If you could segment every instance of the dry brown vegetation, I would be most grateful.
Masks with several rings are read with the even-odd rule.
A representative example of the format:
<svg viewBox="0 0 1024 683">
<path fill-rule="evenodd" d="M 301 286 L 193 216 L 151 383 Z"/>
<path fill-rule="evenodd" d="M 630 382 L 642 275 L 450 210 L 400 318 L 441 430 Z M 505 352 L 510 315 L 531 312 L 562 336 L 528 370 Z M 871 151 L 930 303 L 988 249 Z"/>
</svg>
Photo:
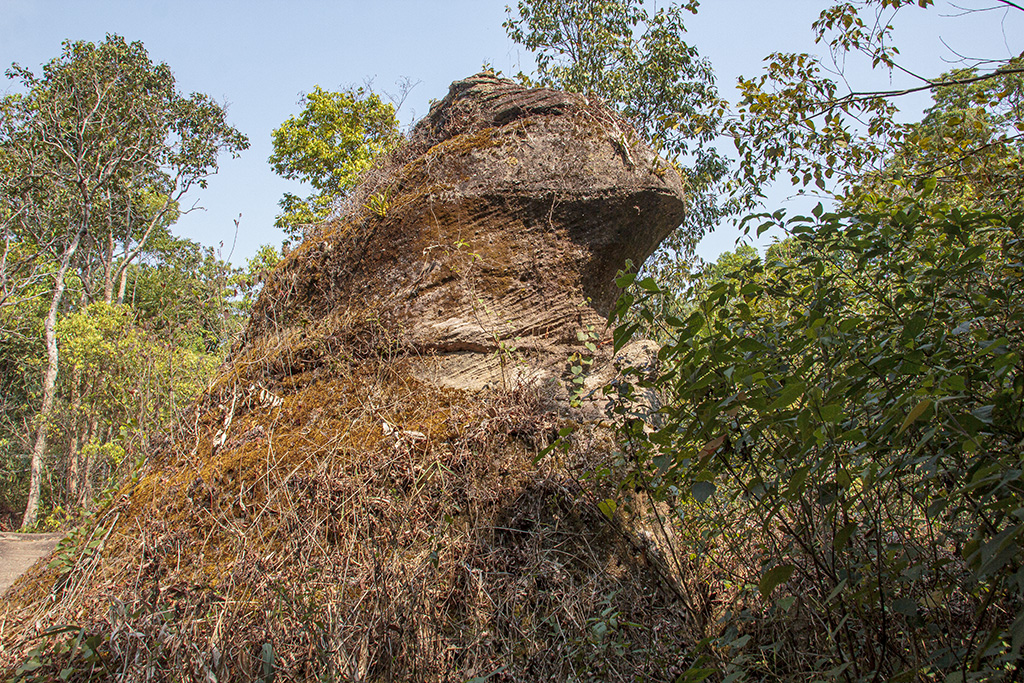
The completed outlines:
<svg viewBox="0 0 1024 683">
<path fill-rule="evenodd" d="M 672 594 L 659 587 L 641 548 L 606 522 L 578 476 L 608 444 L 593 449 L 582 440 L 570 454 L 538 466 L 531 462 L 560 419 L 539 386 L 492 394 L 485 402 L 458 390 L 432 388 L 401 377 L 401 361 L 355 365 L 337 361 L 278 378 L 285 395 L 233 386 L 212 394 L 199 411 L 198 423 L 104 511 L 79 546 L 58 551 L 69 563 L 37 571 L 9 597 L 30 608 L 5 624 L 6 661 L 14 663 L 39 642 L 53 646 L 56 638 L 38 640 L 41 627 L 68 623 L 103 638 L 101 654 L 79 673 L 109 669 L 132 679 L 218 676 L 219 680 L 245 680 L 261 670 L 264 643 L 270 643 L 276 675 L 293 680 L 461 680 L 500 671 L 492 680 L 538 680 L 549 676 L 630 680 L 640 672 L 652 680 L 667 679 L 680 653 L 659 651 L 659 632 L 682 627 Z M 75 662 L 74 656 L 51 649 L 47 661 L 53 672 Z M 598 639 L 593 626 L 614 617 L 621 626 Z M 229 435 L 214 458 L 197 456 L 209 452 L 227 422 Z M 96 553 L 85 550 L 94 539 L 105 539 Z"/>
</svg>

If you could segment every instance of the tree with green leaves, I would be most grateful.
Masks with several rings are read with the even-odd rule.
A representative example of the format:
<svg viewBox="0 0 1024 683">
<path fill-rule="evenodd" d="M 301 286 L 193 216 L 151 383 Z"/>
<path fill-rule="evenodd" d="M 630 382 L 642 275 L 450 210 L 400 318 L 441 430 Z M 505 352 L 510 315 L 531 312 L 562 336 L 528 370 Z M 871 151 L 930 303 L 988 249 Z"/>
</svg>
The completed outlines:
<svg viewBox="0 0 1024 683">
<path fill-rule="evenodd" d="M 1017 160 L 1001 171 L 991 165 L 993 155 L 1019 156 L 1024 125 L 1021 121 L 1021 78 L 1024 73 L 1024 54 L 1003 58 L 964 60 L 961 68 L 938 76 L 919 75 L 903 64 L 894 36 L 897 13 L 935 11 L 933 0 L 861 0 L 837 3 L 823 11 L 812 26 L 816 41 L 828 48 L 828 59 L 808 54 L 775 53 L 769 56 L 763 75 L 739 80 L 741 99 L 735 116 L 727 123 L 727 133 L 733 137 L 740 160 L 731 185 L 736 199 L 749 209 L 757 205 L 762 187 L 783 175 L 794 185 L 837 197 L 874 177 L 904 175 L 907 179 L 940 178 L 940 189 L 953 183 L 966 191 L 966 176 L 991 184 L 993 171 L 1012 187 Z M 844 75 L 858 57 L 890 79 L 896 74 L 910 77 L 914 84 L 901 89 L 853 89 Z M 898 121 L 898 99 L 918 92 L 932 92 L 935 103 L 926 119 L 915 125 Z M 994 8 L 1009 12 L 1024 12 L 1018 3 L 996 0 Z"/>
<path fill-rule="evenodd" d="M 247 260 L 245 267 L 238 270 L 231 280 L 236 294 L 241 297 L 237 304 L 242 315 L 248 315 L 256 301 L 270 273 L 283 258 L 282 252 L 271 245 L 263 245 L 254 256 Z"/>
<path fill-rule="evenodd" d="M 207 177 L 216 171 L 219 153 L 235 154 L 248 146 L 247 138 L 226 123 L 224 109 L 205 95 L 182 96 L 176 91 L 174 78 L 167 64 L 153 64 L 141 42 L 129 43 L 114 34 L 101 43 L 65 42 L 61 55 L 43 66 L 41 76 L 14 64 L 7 75 L 19 81 L 25 92 L 4 97 L 0 125 L 0 154 L 13 174 L 0 198 L 6 201 L 0 215 L 18 215 L 9 229 L 26 248 L 46 250 L 52 263 L 46 295 L 48 306 L 43 325 L 47 360 L 41 384 L 40 408 L 34 426 L 31 487 L 23 524 L 29 527 L 36 519 L 46 443 L 55 401 L 59 363 L 57 325 L 64 295 L 83 246 L 91 234 L 104 234 L 104 227 L 124 205 L 111 199 L 120 192 L 152 191 L 160 198 L 141 224 L 133 225 L 122 263 L 131 262 L 187 189 L 205 186 Z"/>
<path fill-rule="evenodd" d="M 936 88 L 932 93 L 933 103 L 920 122 L 908 124 L 899 144 L 876 171 L 871 172 L 846 188 L 843 202 L 850 204 L 873 192 L 891 190 L 896 182 L 911 187 L 933 178 L 936 184 L 929 201 L 943 201 L 995 211 L 1021 209 L 1023 197 L 1021 180 L 1024 175 L 1024 73 L 1009 73 L 978 81 L 973 80 L 978 74 L 977 69 L 963 69 L 943 74 L 938 80 L 952 84 Z"/>
<path fill-rule="evenodd" d="M 379 155 L 394 148 L 400 139 L 395 107 L 363 88 L 351 88 L 338 92 L 326 91 L 316 85 L 313 91 L 303 98 L 304 110 L 297 116 L 292 116 L 272 132 L 274 152 L 269 159 L 274 171 L 285 178 L 309 183 L 315 191 L 305 199 L 287 192 L 280 202 L 282 210 L 275 224 L 295 240 L 301 239 L 305 229 L 328 218 L 334 205 L 358 184 L 363 174 Z"/>
<path fill-rule="evenodd" d="M 1020 297 L 1024 214 L 968 211 L 933 202 L 934 182 L 920 195 L 892 200 L 877 196 L 871 209 L 830 213 L 818 207 L 811 216 L 789 220 L 765 215 L 758 220 L 792 234 L 786 255 L 749 259 L 697 291 L 693 311 L 686 319 L 662 318 L 668 337 L 659 354 L 666 372 L 656 379 L 639 377 L 617 393 L 623 443 L 630 464 L 627 481 L 685 518 L 683 534 L 700 539 L 696 552 L 706 567 L 733 567 L 731 575 L 712 571 L 710 579 L 730 606 L 728 625 L 704 656 L 725 674 L 780 678 L 830 674 L 839 680 L 916 680 L 931 675 L 959 680 L 1016 680 L 1024 639 L 1024 595 L 1018 577 L 1024 563 L 1024 489 L 1019 485 L 1024 440 L 1024 338 Z M 659 390 L 667 398 L 655 430 L 629 413 L 630 395 L 642 388 Z M 635 324 L 625 319 L 616 341 L 624 344 Z M 756 655 L 768 650 L 787 653 L 771 662 Z M 631 304 L 647 309 L 653 295 L 647 294 Z"/>
<path fill-rule="evenodd" d="M 151 437 L 174 425 L 176 417 L 206 385 L 206 381 L 224 357 L 215 345 L 211 351 L 206 327 L 201 320 L 184 323 L 176 320 L 184 307 L 202 314 L 204 305 L 167 296 L 169 308 L 177 313 L 162 314 L 159 320 L 144 317 L 151 311 L 99 301 L 63 316 L 57 329 L 61 344 L 60 401 L 54 416 L 55 431 L 63 435 L 67 453 L 50 454 L 64 457 L 60 468 L 51 467 L 51 481 L 63 481 L 63 486 L 50 492 L 50 508 L 62 507 L 69 514 L 81 507 L 88 507 L 97 493 L 120 479 L 141 462 L 148 451 Z M 218 302 L 213 296 L 202 303 Z"/>
<path fill-rule="evenodd" d="M 880 681 L 885 680 L 1019 681 L 1024 673 L 1024 552 L 1024 488 L 1020 483 L 1024 449 L 1024 339 L 1019 291 L 1024 291 L 1024 215 L 1020 204 L 1021 56 L 973 64 L 906 89 L 851 92 L 814 56 L 773 54 L 762 77 L 741 80 L 742 110 L 729 126 L 741 155 L 737 178 L 743 199 L 753 205 L 763 184 L 781 176 L 822 191 L 840 208 L 787 219 L 783 210 L 746 218 L 747 232 L 780 231 L 787 237 L 764 254 L 731 254 L 705 270 L 667 313 L 657 282 L 642 279 L 619 303 L 615 344 L 619 348 L 646 326 L 660 329 L 660 375 L 641 374 L 608 388 L 613 396 L 622 451 L 615 475 L 620 486 L 612 511 L 642 501 L 663 524 L 667 553 L 695 615 L 711 615 L 685 636 L 698 644 L 687 679 Z M 931 1 L 873 0 L 840 3 L 823 11 L 813 28 L 839 66 L 859 51 L 885 71 L 904 69 L 892 41 L 891 14 L 913 6 L 927 12 Z M 935 104 L 919 123 L 898 123 L 894 98 L 912 90 L 931 91 Z M 637 409 L 638 397 L 655 391 L 664 401 L 656 416 Z"/>
</svg>

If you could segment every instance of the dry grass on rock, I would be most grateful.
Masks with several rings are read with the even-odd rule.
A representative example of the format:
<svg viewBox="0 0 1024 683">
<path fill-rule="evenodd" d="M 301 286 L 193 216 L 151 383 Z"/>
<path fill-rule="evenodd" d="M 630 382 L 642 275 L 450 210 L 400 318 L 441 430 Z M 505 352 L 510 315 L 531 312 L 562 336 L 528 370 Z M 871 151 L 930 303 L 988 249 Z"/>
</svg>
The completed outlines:
<svg viewBox="0 0 1024 683">
<path fill-rule="evenodd" d="M 610 338 L 600 330 L 617 291 L 611 281 L 628 258 L 639 264 L 682 219 L 686 207 L 682 180 L 607 111 L 580 98 L 480 74 L 453 85 L 404 147 L 368 174 L 338 218 L 315 231 L 269 275 L 242 341 L 178 433 L 151 455 L 147 468 L 60 549 L 53 564 L 24 576 L 0 613 L 0 667 L 32 678 L 228 681 L 670 681 L 682 673 L 689 627 L 675 579 L 620 527 L 610 524 L 596 504 L 610 494 L 586 474 L 609 465 L 615 447 L 599 429 L 601 406 L 570 407 L 566 359 L 590 338 L 587 365 L 611 367 Z M 538 454 L 568 422 L 578 424 L 571 449 L 538 461 Z"/>
<path fill-rule="evenodd" d="M 80 679 L 110 671 L 125 680 L 254 680 L 271 656 L 276 680 L 464 680 L 494 672 L 493 681 L 574 680 L 668 680 L 680 654 L 659 651 L 659 632 L 679 630 L 682 618 L 638 549 L 606 522 L 574 472 L 594 455 L 578 450 L 536 466 L 533 460 L 560 420 L 538 386 L 490 396 L 486 402 L 464 392 L 421 385 L 380 364 L 372 371 L 364 365 L 345 375 L 314 368 L 278 381 L 289 392 L 277 401 L 223 391 L 200 418 L 199 441 L 180 440 L 104 511 L 78 548 L 63 550 L 73 563 L 23 581 L 5 618 L 5 643 L 18 631 L 20 646 L 2 653 L 8 666 L 21 662 L 33 647 L 50 673 L 69 666 Z M 60 651 L 60 643 L 77 639 L 79 631 L 40 639 L 42 627 L 70 623 L 99 640 L 93 658 Z M 208 437 L 219 424 L 226 435 L 215 458 L 197 456 L 214 448 Z M 225 406 L 234 400 L 234 413 L 225 431 Z M 86 551 L 89 540 L 104 539 L 96 554 Z M 31 593 L 52 584 L 50 598 Z"/>
</svg>

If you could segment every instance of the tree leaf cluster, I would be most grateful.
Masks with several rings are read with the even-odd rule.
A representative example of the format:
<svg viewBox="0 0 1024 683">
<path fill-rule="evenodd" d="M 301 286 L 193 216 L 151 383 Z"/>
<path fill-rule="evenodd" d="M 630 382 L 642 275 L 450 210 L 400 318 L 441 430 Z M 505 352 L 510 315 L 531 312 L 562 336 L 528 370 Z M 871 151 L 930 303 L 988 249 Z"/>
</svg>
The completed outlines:
<svg viewBox="0 0 1024 683">
<path fill-rule="evenodd" d="M 290 117 L 271 133 L 274 151 L 269 160 L 273 170 L 284 178 L 308 182 L 316 192 L 304 199 L 287 192 L 280 203 L 282 210 L 275 224 L 293 238 L 301 238 L 303 227 L 322 222 L 328 217 L 335 203 L 353 189 L 378 156 L 394 148 L 401 139 L 394 105 L 382 101 L 380 96 L 363 88 L 352 88 L 337 92 L 327 91 L 317 86 L 303 98 L 304 109 L 299 115 Z"/>
<path fill-rule="evenodd" d="M 1024 213 L 1000 214 L 933 204 L 927 192 L 916 197 L 873 198 L 870 210 L 816 211 L 807 217 L 760 216 L 756 221 L 791 234 L 785 249 L 743 260 L 735 269 L 693 287 L 694 306 L 686 318 L 656 316 L 656 290 L 629 295 L 620 302 L 619 316 L 630 306 L 665 326 L 667 339 L 659 354 L 665 372 L 654 381 L 638 377 L 618 388 L 623 442 L 633 464 L 630 477 L 704 530 L 706 557 L 752 557 L 762 606 L 746 613 L 746 619 L 772 619 L 776 591 L 799 598 L 801 614 L 828 626 L 823 632 L 797 631 L 756 643 L 762 650 L 783 647 L 816 653 L 817 660 L 787 662 L 796 670 L 844 666 L 857 681 L 963 671 L 990 681 L 1019 657 L 1024 630 L 1021 536 L 1024 531 L 1024 488 L 1021 483 L 1024 436 L 1024 304 L 1018 296 L 1024 271 Z M 640 388 L 654 389 L 666 396 L 656 430 L 634 428 L 639 417 L 626 407 Z M 615 334 L 617 348 L 628 342 L 638 325 L 625 319 Z"/>
<path fill-rule="evenodd" d="M 898 13 L 936 11 L 933 0 L 860 0 L 837 3 L 823 10 L 812 26 L 816 42 L 827 48 L 827 56 L 791 53 L 772 53 L 761 76 L 739 78 L 740 102 L 725 127 L 740 157 L 731 181 L 731 194 L 743 207 L 756 208 L 766 185 L 783 176 L 795 186 L 827 194 L 843 195 L 880 176 L 883 187 L 893 178 L 922 180 L 930 176 L 966 189 L 968 175 L 992 184 L 992 172 L 1001 175 L 1007 191 L 1013 195 L 1012 169 L 1019 168 L 1019 161 L 1004 169 L 990 163 L 993 151 L 1006 162 L 1010 148 L 1020 152 L 1020 80 L 1024 70 L 1024 54 L 1002 59 L 962 59 L 961 67 L 935 77 L 918 74 L 904 65 L 895 38 L 895 19 Z M 854 89 L 846 77 L 849 67 L 858 58 L 892 78 L 896 74 L 910 77 L 915 84 L 901 89 Z M 937 102 L 923 122 L 911 125 L 898 120 L 898 99 L 917 92 L 931 92 Z M 1020 11 L 1019 6 L 1006 2 L 1004 11 Z"/>
</svg>

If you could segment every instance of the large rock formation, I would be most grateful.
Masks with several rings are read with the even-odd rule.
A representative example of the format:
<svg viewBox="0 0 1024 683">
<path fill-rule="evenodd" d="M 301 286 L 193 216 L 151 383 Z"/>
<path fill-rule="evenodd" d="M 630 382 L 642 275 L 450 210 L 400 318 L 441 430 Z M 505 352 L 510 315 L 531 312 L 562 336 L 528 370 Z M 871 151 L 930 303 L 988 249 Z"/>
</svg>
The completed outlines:
<svg viewBox="0 0 1024 683">
<path fill-rule="evenodd" d="M 416 155 L 402 167 L 372 179 L 353 200 L 356 209 L 328 228 L 319 240 L 308 241 L 276 272 L 253 315 L 248 339 L 264 338 L 273 331 L 338 312 L 365 316 L 370 310 L 385 324 L 405 351 L 429 357 L 433 381 L 470 389 L 501 381 L 500 352 L 514 344 L 532 372 L 567 358 L 566 345 L 577 344 L 576 332 L 591 325 L 599 329 L 618 294 L 613 278 L 629 259 L 638 266 L 682 219 L 683 201 L 681 177 L 604 108 L 589 105 L 582 97 L 545 89 L 529 90 L 483 73 L 452 85 L 450 92 L 415 129 L 407 155 Z"/>
<path fill-rule="evenodd" d="M 611 363 L 603 320 L 617 295 L 613 277 L 628 259 L 639 265 L 683 217 L 682 179 L 611 112 L 578 96 L 521 87 L 487 73 L 457 82 L 414 131 L 407 145 L 368 177 L 339 216 L 293 251 L 268 279 L 243 339 L 182 430 L 165 444 L 146 468 L 50 568 L 38 567 L 8 593 L 0 653 L 7 665 L 23 661 L 37 641 L 46 667 L 90 667 L 135 678 L 224 680 L 289 679 L 462 681 L 493 674 L 489 680 L 671 680 L 677 643 L 659 635 L 677 628 L 680 617 L 650 558 L 594 505 L 598 484 L 582 483 L 581 476 L 607 459 L 610 441 L 596 429 L 580 429 L 572 450 L 535 462 L 557 427 L 587 419 L 566 400 L 566 358 L 581 352 L 597 371 Z M 29 640 L 51 625 L 77 624 L 98 646 L 74 659 L 57 647 L 66 634 Z M 597 351 L 583 349 L 580 336 L 597 340 Z"/>
</svg>

